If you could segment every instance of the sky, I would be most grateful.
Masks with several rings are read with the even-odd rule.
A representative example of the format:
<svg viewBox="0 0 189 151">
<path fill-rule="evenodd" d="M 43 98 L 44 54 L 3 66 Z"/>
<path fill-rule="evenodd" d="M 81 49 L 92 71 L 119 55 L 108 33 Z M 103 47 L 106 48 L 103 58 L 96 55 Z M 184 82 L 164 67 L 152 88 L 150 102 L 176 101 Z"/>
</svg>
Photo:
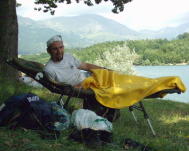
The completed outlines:
<svg viewBox="0 0 189 151">
<path fill-rule="evenodd" d="M 77 4 L 73 3 L 71 5 L 65 4 L 59 4 L 55 11 L 55 15 L 50 15 L 50 13 L 46 13 L 35 11 L 34 8 L 35 7 L 34 0 L 16 0 L 23 5 L 17 8 L 17 14 L 24 17 L 28 17 L 34 20 L 39 20 L 46 19 L 59 16 L 73 16 L 85 14 L 97 14 L 116 21 L 130 28 L 138 31 L 146 29 L 151 30 L 158 30 L 162 28 L 169 27 L 174 27 L 188 22 L 189 16 L 189 0 L 134 0 L 131 2 L 126 4 L 124 11 L 118 14 L 114 14 L 111 10 L 113 6 L 111 2 L 104 2 L 98 5 L 95 5 L 91 7 L 87 6 L 82 3 Z"/>
</svg>

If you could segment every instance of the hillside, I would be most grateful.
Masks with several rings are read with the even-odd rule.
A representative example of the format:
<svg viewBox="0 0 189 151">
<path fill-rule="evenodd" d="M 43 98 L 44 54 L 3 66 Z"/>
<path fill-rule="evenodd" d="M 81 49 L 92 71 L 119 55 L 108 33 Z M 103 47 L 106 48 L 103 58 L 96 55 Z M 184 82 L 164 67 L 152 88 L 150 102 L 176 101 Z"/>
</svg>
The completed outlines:
<svg viewBox="0 0 189 151">
<path fill-rule="evenodd" d="M 19 17 L 18 16 L 19 28 L 19 44 L 18 46 L 19 54 L 32 54 L 37 53 L 46 52 L 46 42 L 51 36 L 59 34 L 64 35 L 63 39 L 65 40 L 65 45 L 71 45 L 71 44 L 73 41 L 75 45 L 72 47 L 79 45 L 80 45 L 81 42 L 85 43 L 87 41 L 83 40 L 82 42 L 82 38 L 78 35 L 72 34 L 74 33 L 59 32 L 55 30 L 45 27 L 41 25 L 37 22 L 27 18 Z"/>
<path fill-rule="evenodd" d="M 40 53 L 46 51 L 46 44 L 45 44 L 49 37 L 53 35 L 60 34 L 63 36 L 64 43 L 67 48 L 83 48 L 98 43 L 109 41 L 131 40 L 144 39 L 164 38 L 171 39 L 175 38 L 179 34 L 189 31 L 188 27 L 189 23 L 186 23 L 177 27 L 168 27 L 164 29 L 157 31 L 152 31 L 148 30 L 137 32 L 113 20 L 97 15 L 91 14 L 87 15 L 84 15 L 68 17 L 56 17 L 51 19 L 45 20 L 35 21 L 28 18 L 18 16 L 19 30 L 19 54 L 29 54 Z"/>
<path fill-rule="evenodd" d="M 88 15 L 75 16 L 71 17 L 58 17 L 51 19 L 40 21 L 41 24 L 49 28 L 53 29 L 57 31 L 66 32 L 71 32 L 76 33 L 83 36 L 84 37 L 93 40 L 96 36 L 96 40 L 100 39 L 99 38 L 98 35 L 111 35 L 113 36 L 108 38 L 110 39 L 114 39 L 114 37 L 117 37 L 119 41 L 119 39 L 128 38 L 126 39 L 136 38 L 136 36 L 140 35 L 135 31 L 130 29 L 123 25 L 119 23 L 101 16 L 92 14 Z"/>
<path fill-rule="evenodd" d="M 70 51 L 69 52 L 74 54 L 78 58 L 82 61 L 86 62 L 94 63 L 97 58 L 102 55 L 105 51 L 109 51 L 118 46 L 123 46 L 126 42 L 130 50 L 134 50 L 139 56 L 140 57 L 136 59 L 134 63 L 136 65 L 158 65 L 179 64 L 189 64 L 189 33 L 183 33 L 185 34 L 181 34 L 174 39 L 173 40 L 161 39 L 139 40 L 117 41 L 100 43 L 81 49 L 77 51 L 74 49 L 65 49 L 66 52 Z M 38 61 L 44 63 L 49 59 L 49 55 L 47 53 L 43 53 L 39 55 L 31 55 L 21 56 L 24 58 L 29 60 Z"/>
</svg>

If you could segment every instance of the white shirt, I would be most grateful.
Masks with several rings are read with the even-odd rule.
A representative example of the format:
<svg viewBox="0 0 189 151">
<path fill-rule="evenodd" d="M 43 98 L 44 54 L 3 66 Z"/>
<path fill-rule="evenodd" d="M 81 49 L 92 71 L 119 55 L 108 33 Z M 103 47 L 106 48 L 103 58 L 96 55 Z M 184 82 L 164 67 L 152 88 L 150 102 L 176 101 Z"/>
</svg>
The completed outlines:
<svg viewBox="0 0 189 151">
<path fill-rule="evenodd" d="M 73 86 L 78 84 L 80 83 L 87 77 L 85 73 L 78 69 L 79 65 L 80 67 L 81 62 L 72 56 L 71 54 L 65 53 L 63 59 L 59 62 L 54 62 L 50 59 L 46 65 L 45 64 L 44 71 L 47 75 L 49 77 L 54 80 L 58 82 L 63 82 L 65 83 Z"/>
</svg>

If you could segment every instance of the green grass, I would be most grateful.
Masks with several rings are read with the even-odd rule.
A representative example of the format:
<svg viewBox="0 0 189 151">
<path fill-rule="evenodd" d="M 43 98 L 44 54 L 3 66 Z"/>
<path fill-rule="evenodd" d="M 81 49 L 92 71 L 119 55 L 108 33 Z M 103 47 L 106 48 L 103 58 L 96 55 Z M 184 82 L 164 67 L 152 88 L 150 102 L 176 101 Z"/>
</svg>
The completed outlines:
<svg viewBox="0 0 189 151">
<path fill-rule="evenodd" d="M 123 144 L 125 138 L 130 138 L 139 142 L 143 144 L 148 145 L 158 151 L 189 151 L 189 104 L 155 99 L 156 100 L 143 100 L 146 109 L 150 116 L 151 121 L 154 128 L 158 136 L 153 137 L 151 132 L 147 124 L 142 115 L 139 111 L 134 111 L 138 119 L 138 123 L 135 122 L 127 108 L 121 110 L 121 116 L 113 125 L 113 143 L 106 145 L 102 147 L 98 146 L 95 148 L 88 148 L 83 144 L 72 141 L 68 139 L 69 134 L 71 133 L 72 129 L 69 129 L 61 132 L 61 136 L 55 140 L 48 140 L 42 139 L 36 131 L 19 128 L 15 130 L 11 130 L 5 127 L 0 127 L 0 151 L 91 151 L 95 150 L 102 151 L 124 151 Z M 0 78 L 0 104 L 4 102 L 7 98 L 13 95 L 17 95 L 21 93 L 27 93 L 31 92 L 36 94 L 42 98 L 48 101 L 57 100 L 60 96 L 55 94 L 50 93 L 47 89 L 38 89 L 26 86 L 26 85 Z M 72 102 L 78 102 L 79 105 L 80 100 L 73 99 Z M 134 151 L 133 149 L 128 151 Z"/>
</svg>

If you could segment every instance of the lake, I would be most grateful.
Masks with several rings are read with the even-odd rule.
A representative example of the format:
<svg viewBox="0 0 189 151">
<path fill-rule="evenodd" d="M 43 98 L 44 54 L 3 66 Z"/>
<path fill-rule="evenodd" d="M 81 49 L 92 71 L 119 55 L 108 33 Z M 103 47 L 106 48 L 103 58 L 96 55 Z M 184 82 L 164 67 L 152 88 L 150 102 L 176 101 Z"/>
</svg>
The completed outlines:
<svg viewBox="0 0 189 151">
<path fill-rule="evenodd" d="M 135 69 L 137 73 L 137 75 L 143 76 L 151 78 L 153 78 L 165 76 L 179 76 L 181 78 L 187 89 L 185 93 L 179 94 L 168 94 L 168 95 L 164 97 L 164 99 L 168 99 L 170 100 L 182 102 L 189 103 L 189 69 L 189 65 L 185 65 L 181 66 L 135 66 Z"/>
</svg>

